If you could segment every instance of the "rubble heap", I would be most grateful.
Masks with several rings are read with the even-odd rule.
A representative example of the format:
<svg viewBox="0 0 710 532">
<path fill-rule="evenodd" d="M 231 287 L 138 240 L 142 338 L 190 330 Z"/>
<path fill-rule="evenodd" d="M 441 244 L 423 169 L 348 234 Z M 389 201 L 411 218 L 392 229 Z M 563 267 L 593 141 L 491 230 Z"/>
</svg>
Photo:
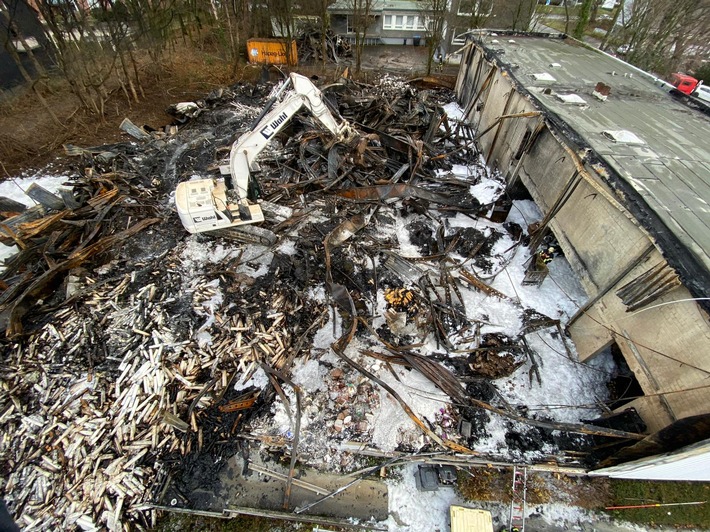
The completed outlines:
<svg viewBox="0 0 710 532">
<path fill-rule="evenodd" d="M 352 56 L 351 44 L 328 28 L 325 32 L 325 38 L 322 37 L 323 34 L 322 29 L 314 25 L 308 24 L 301 29 L 296 40 L 299 60 L 302 64 L 307 64 L 311 62 L 320 62 L 324 61 L 323 50 L 323 42 L 325 45 L 326 60 L 329 62 L 339 63 L 342 59 Z"/>
<path fill-rule="evenodd" d="M 568 351 L 558 320 L 540 315 L 492 288 L 483 279 L 505 263 L 501 249 L 516 247 L 521 228 L 490 223 L 483 217 L 493 206 L 479 202 L 470 191 L 487 173 L 466 125 L 448 118 L 443 106 L 453 99 L 448 89 L 420 89 L 387 77 L 375 87 L 342 80 L 324 91 L 332 108 L 360 133 L 355 144 L 337 145 L 305 115 L 299 115 L 260 158 L 261 172 L 256 173 L 267 218 L 259 238 L 236 232 L 188 236 L 175 216 L 170 195 L 179 180 L 218 176 L 218 165 L 270 96 L 271 85 L 237 86 L 211 94 L 181 127 L 152 133 L 141 141 L 87 149 L 69 148 L 80 163 L 67 184 L 73 190 L 22 223 L 13 223 L 14 213 L 3 223 L 3 235 L 21 247 L 2 275 L 1 308 L 6 331 L 0 373 L 0 458 L 6 482 L 0 487 L 14 514 L 26 529 L 123 529 L 155 526 L 154 502 L 200 508 L 198 492 L 216 488 L 222 466 L 237 453 L 274 451 L 289 463 L 288 487 L 298 462 L 336 471 L 358 466 L 346 445 L 412 452 L 428 448 L 475 455 L 477 442 L 486 438 L 490 413 L 504 417 L 514 452 L 533 451 L 533 459 L 561 458 L 557 430 L 596 434 L 594 427 L 525 414 L 508 403 L 492 382 L 524 365 L 537 381 L 542 361 L 524 335 L 542 330 L 560 352 Z M 421 392 L 436 399 L 435 413 L 418 411 L 402 384 L 413 374 L 421 376 Z M 514 334 L 494 322 L 493 308 L 502 308 L 519 327 Z M 588 436 L 566 437 L 566 445 L 585 446 Z M 387 418 L 382 409 L 394 405 L 397 418 Z"/>
</svg>

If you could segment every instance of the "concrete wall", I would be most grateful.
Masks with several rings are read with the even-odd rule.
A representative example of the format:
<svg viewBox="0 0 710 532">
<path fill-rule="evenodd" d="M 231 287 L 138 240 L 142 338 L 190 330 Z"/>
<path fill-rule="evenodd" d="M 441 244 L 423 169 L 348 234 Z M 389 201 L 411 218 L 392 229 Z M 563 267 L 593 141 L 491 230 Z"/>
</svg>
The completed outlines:
<svg viewBox="0 0 710 532">
<path fill-rule="evenodd" d="M 630 312 L 615 291 L 654 266 L 665 261 L 649 236 L 591 166 L 566 144 L 563 134 L 545 119 L 544 113 L 500 120 L 501 116 L 539 111 L 508 73 L 487 61 L 481 49 L 472 46 L 465 53 L 457 82 L 457 93 L 461 106 L 468 111 L 466 117 L 480 133 L 492 126 L 480 139 L 479 144 L 490 166 L 499 170 L 506 176 L 509 184 L 522 183 L 544 214 L 549 216 L 548 228 L 555 234 L 567 259 L 581 281 L 589 297 L 587 305 L 573 320 L 569 329 L 582 361 L 589 360 L 613 342 L 617 344 L 647 396 L 622 407 L 635 406 L 653 432 L 677 419 L 710 411 L 710 388 L 689 389 L 704 386 L 710 373 L 710 325 L 707 314 L 692 301 L 650 308 L 661 303 L 692 298 L 684 286 L 678 286 L 636 312 Z M 523 141 L 530 139 L 528 150 L 522 150 Z"/>
<path fill-rule="evenodd" d="M 578 316 L 569 328 L 582 361 L 589 360 L 601 349 L 613 342 L 617 344 L 647 396 L 633 401 L 624 407 L 636 407 L 653 432 L 678 419 L 706 412 L 710 401 L 706 370 L 710 365 L 710 323 L 707 316 L 693 301 L 689 301 L 692 297 L 685 287 L 679 286 L 637 311 L 629 312 L 615 291 L 665 259 L 655 248 L 645 258 L 596 302 Z"/>
</svg>

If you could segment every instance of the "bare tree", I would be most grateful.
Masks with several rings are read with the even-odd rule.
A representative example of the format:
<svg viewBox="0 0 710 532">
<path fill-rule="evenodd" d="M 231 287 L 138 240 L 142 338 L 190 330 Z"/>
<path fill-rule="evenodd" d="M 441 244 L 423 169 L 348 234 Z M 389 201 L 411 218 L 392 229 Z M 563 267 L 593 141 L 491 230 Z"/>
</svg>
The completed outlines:
<svg viewBox="0 0 710 532">
<path fill-rule="evenodd" d="M 533 16 L 536 10 L 537 0 L 510 0 L 502 7 L 502 12 L 505 12 L 507 18 L 510 22 L 511 29 L 515 31 L 526 31 L 531 28 L 533 20 Z"/>
<path fill-rule="evenodd" d="M 321 51 L 321 55 L 323 67 L 325 67 L 328 58 L 327 41 L 327 34 L 330 28 L 330 20 L 327 8 L 331 2 L 331 0 L 314 0 L 314 8 L 313 12 L 316 13 L 319 19 L 319 26 Z"/>
<path fill-rule="evenodd" d="M 607 50 L 610 39 L 615 32 L 618 23 L 624 12 L 625 8 L 625 0 L 620 0 L 619 4 L 614 12 L 609 31 L 605 34 L 600 44 L 599 49 L 603 50 Z"/>
<path fill-rule="evenodd" d="M 463 11 L 461 7 L 466 7 L 466 3 L 462 2 L 459 8 L 459 13 L 463 12 L 470 13 L 469 17 L 469 21 L 468 29 L 483 28 L 486 24 L 492 12 L 494 0 L 468 0 L 468 3 L 471 4 L 471 11 Z"/>
<path fill-rule="evenodd" d="M 47 86 L 46 82 L 48 78 L 47 71 L 33 53 L 32 47 L 18 25 L 18 12 L 23 9 L 30 10 L 25 0 L 1 0 L 0 5 L 6 9 L 0 21 L 0 25 L 2 44 L 15 63 L 21 75 L 27 84 L 31 86 L 38 100 L 56 125 L 63 126 L 43 96 L 37 85 L 40 82 Z M 35 71 L 36 79 L 33 75 L 25 66 L 19 54 L 20 50 L 26 53 Z"/>
<path fill-rule="evenodd" d="M 439 54 L 443 55 L 444 51 L 442 45 L 442 43 L 447 26 L 447 22 L 449 14 L 449 0 L 418 0 L 420 5 L 420 16 L 425 22 L 425 26 L 426 44 L 428 48 L 427 61 L 427 75 L 431 73 L 434 56 L 438 49 Z M 443 56 L 437 59 L 443 62 Z"/>
<path fill-rule="evenodd" d="M 579 10 L 578 19 L 572 34 L 576 39 L 582 39 L 589 23 L 595 1 L 596 0 L 583 0 Z"/>
<path fill-rule="evenodd" d="M 373 4 L 373 0 L 348 0 L 352 13 L 352 29 L 355 36 L 355 70 L 358 74 L 361 69 L 363 51 L 366 40 L 368 28 L 373 22 L 372 10 Z"/>
<path fill-rule="evenodd" d="M 293 57 L 293 44 L 295 37 L 295 29 L 294 16 L 295 2 L 292 0 L 268 0 L 269 11 L 276 29 L 280 35 L 285 41 L 285 51 L 287 63 L 290 66 L 297 64 L 297 57 Z"/>
<path fill-rule="evenodd" d="M 634 0 L 630 19 L 624 28 L 624 41 L 628 50 L 627 60 L 640 68 L 665 75 L 680 67 L 686 53 L 693 46 L 706 45 L 708 32 L 710 28 L 710 0 Z"/>
</svg>

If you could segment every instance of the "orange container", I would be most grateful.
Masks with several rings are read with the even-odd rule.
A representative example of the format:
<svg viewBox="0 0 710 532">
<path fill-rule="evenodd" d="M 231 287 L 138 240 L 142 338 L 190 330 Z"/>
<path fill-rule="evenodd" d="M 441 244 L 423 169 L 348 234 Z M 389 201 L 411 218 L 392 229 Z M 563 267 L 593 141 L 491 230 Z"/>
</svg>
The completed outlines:
<svg viewBox="0 0 710 532">
<path fill-rule="evenodd" d="M 288 44 L 286 40 L 282 39 L 275 39 L 262 38 L 258 39 L 251 39 L 247 41 L 247 54 L 249 63 L 264 64 L 287 64 L 287 54 Z M 297 49 L 295 41 L 291 41 L 291 55 L 294 66 L 297 63 Z"/>
</svg>

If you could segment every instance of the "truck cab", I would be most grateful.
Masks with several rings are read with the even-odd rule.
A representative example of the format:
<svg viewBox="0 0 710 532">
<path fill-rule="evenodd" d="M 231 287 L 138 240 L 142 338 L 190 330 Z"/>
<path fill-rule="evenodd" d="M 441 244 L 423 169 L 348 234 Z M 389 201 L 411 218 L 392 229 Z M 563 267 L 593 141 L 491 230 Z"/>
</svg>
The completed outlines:
<svg viewBox="0 0 710 532">
<path fill-rule="evenodd" d="M 699 86 L 699 81 L 691 76 L 685 74 L 679 73 L 675 73 L 671 75 L 671 84 L 676 87 L 676 89 L 685 94 L 689 95 Z"/>
</svg>

